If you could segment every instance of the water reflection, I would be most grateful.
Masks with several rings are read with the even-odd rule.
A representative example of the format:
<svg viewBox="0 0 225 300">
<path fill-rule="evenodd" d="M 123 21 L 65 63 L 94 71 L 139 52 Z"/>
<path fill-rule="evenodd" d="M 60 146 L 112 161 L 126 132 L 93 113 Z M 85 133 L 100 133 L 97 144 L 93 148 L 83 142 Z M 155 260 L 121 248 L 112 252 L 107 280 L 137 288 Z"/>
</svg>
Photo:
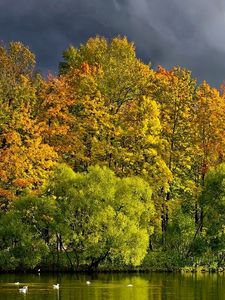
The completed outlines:
<svg viewBox="0 0 225 300">
<path fill-rule="evenodd" d="M 41 273 L 40 275 L 36 274 L 4 274 L 0 275 L 0 299 L 9 300 L 21 299 L 38 300 L 91 300 L 124 300 L 128 299 L 135 300 L 173 300 L 188 299 L 197 300 L 225 299 L 225 276 L 222 274 L 176 274 L 170 273 L 130 274 L 104 274 L 82 275 L 75 274 L 71 275 L 66 274 L 50 275 Z M 21 287 L 28 284 L 28 293 L 23 295 L 19 293 L 19 287 Z M 60 290 L 52 289 L 55 283 L 60 283 Z M 20 282 L 20 285 L 16 287 L 15 282 Z M 87 285 L 87 280 L 92 283 Z M 128 285 L 134 285 L 129 288 Z"/>
</svg>

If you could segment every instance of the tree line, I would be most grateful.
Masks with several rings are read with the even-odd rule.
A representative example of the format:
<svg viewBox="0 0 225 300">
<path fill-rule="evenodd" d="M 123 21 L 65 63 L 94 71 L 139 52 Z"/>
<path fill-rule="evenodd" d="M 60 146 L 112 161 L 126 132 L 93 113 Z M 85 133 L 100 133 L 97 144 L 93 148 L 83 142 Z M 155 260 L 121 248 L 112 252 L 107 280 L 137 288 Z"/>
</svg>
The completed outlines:
<svg viewBox="0 0 225 300">
<path fill-rule="evenodd" d="M 223 86 L 218 90 L 204 81 L 199 85 L 189 70 L 177 66 L 168 71 L 160 65 L 155 71 L 136 56 L 135 46 L 125 38 L 117 37 L 109 41 L 103 37 L 94 37 L 78 47 L 71 46 L 63 52 L 63 60 L 59 64 L 59 72 L 57 76 L 51 74 L 46 78 L 37 73 L 35 67 L 35 55 L 19 41 L 0 46 L 0 270 L 32 269 L 41 266 L 54 269 L 91 270 L 96 268 L 117 269 L 140 267 L 144 269 L 169 269 L 180 268 L 186 265 L 202 265 L 222 267 L 224 263 L 224 220 L 225 136 L 225 90 Z"/>
</svg>

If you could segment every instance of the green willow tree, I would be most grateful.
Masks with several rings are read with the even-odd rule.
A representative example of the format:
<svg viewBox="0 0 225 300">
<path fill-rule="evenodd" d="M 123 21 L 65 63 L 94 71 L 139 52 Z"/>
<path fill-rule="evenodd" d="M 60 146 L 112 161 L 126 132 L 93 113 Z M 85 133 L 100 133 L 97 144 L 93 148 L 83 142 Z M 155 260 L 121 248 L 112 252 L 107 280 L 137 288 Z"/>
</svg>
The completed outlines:
<svg viewBox="0 0 225 300">
<path fill-rule="evenodd" d="M 33 230 L 32 225 L 22 221 L 24 219 L 12 210 L 9 210 L 5 214 L 0 216 L 0 270 L 7 271 L 13 271 L 17 270 L 19 271 L 29 269 L 34 269 L 37 265 L 41 263 L 44 257 L 48 254 L 49 250 L 48 246 L 36 231 Z"/>
<path fill-rule="evenodd" d="M 56 169 L 55 174 L 47 187 L 46 194 L 54 198 L 56 203 L 56 225 L 57 235 L 60 241 L 61 249 L 66 252 L 68 256 L 74 254 L 76 258 L 75 266 L 70 260 L 71 267 L 78 268 L 83 265 L 87 265 L 88 269 L 93 269 L 106 260 L 124 265 L 128 265 L 135 266 L 140 264 L 146 254 L 149 244 L 149 237 L 153 232 L 153 227 L 150 223 L 153 218 L 155 211 L 154 205 L 151 199 L 152 192 L 148 184 L 141 179 L 136 177 L 130 178 L 119 178 L 110 170 L 106 168 L 94 167 L 90 167 L 88 173 L 75 173 L 65 165 L 62 165 Z"/>
</svg>

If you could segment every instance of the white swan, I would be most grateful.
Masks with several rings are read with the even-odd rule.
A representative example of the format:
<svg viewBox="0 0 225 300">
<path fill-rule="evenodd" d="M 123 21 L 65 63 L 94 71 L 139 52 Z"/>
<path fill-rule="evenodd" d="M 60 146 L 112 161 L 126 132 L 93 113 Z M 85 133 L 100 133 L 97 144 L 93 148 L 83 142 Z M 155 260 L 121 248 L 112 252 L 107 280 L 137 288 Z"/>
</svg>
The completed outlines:
<svg viewBox="0 0 225 300">
<path fill-rule="evenodd" d="M 133 287 L 133 285 L 132 284 L 128 284 L 127 287 Z"/>
<path fill-rule="evenodd" d="M 90 281 L 86 281 L 86 284 L 89 285 L 92 283 Z"/>
<path fill-rule="evenodd" d="M 57 283 L 58 284 L 54 284 L 53 287 L 55 289 L 59 289 L 59 284 Z"/>
<path fill-rule="evenodd" d="M 17 285 L 21 284 L 18 282 L 13 283 L 16 285 Z"/>
<path fill-rule="evenodd" d="M 28 286 L 23 286 L 25 287 L 19 288 L 19 292 L 23 293 L 27 293 L 28 289 Z"/>
</svg>

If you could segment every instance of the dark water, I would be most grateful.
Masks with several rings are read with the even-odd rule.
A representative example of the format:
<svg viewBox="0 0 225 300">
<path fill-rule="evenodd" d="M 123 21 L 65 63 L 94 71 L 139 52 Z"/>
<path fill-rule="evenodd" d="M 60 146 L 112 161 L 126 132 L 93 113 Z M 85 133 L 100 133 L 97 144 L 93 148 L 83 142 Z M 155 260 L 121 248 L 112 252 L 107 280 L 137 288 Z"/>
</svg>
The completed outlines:
<svg viewBox="0 0 225 300">
<path fill-rule="evenodd" d="M 60 275 L 34 274 L 28 275 L 20 274 L 0 275 L 0 300 L 15 300 L 19 299 L 42 300 L 111 300 L 113 299 L 118 300 L 145 300 L 149 299 L 160 300 L 201 299 L 199 300 L 211 299 L 215 300 L 220 299 L 225 299 L 225 274 L 191 274 L 151 273 L 149 274 L 96 274 L 91 276 L 85 275 Z M 24 294 L 19 293 L 19 287 L 14 284 L 14 282 L 20 282 L 20 288 L 24 285 L 28 285 L 28 292 Z M 52 285 L 56 283 L 60 284 L 60 290 L 54 290 Z M 86 281 L 90 281 L 91 285 L 87 285 Z M 128 287 L 128 284 L 132 284 L 132 287 Z"/>
</svg>

